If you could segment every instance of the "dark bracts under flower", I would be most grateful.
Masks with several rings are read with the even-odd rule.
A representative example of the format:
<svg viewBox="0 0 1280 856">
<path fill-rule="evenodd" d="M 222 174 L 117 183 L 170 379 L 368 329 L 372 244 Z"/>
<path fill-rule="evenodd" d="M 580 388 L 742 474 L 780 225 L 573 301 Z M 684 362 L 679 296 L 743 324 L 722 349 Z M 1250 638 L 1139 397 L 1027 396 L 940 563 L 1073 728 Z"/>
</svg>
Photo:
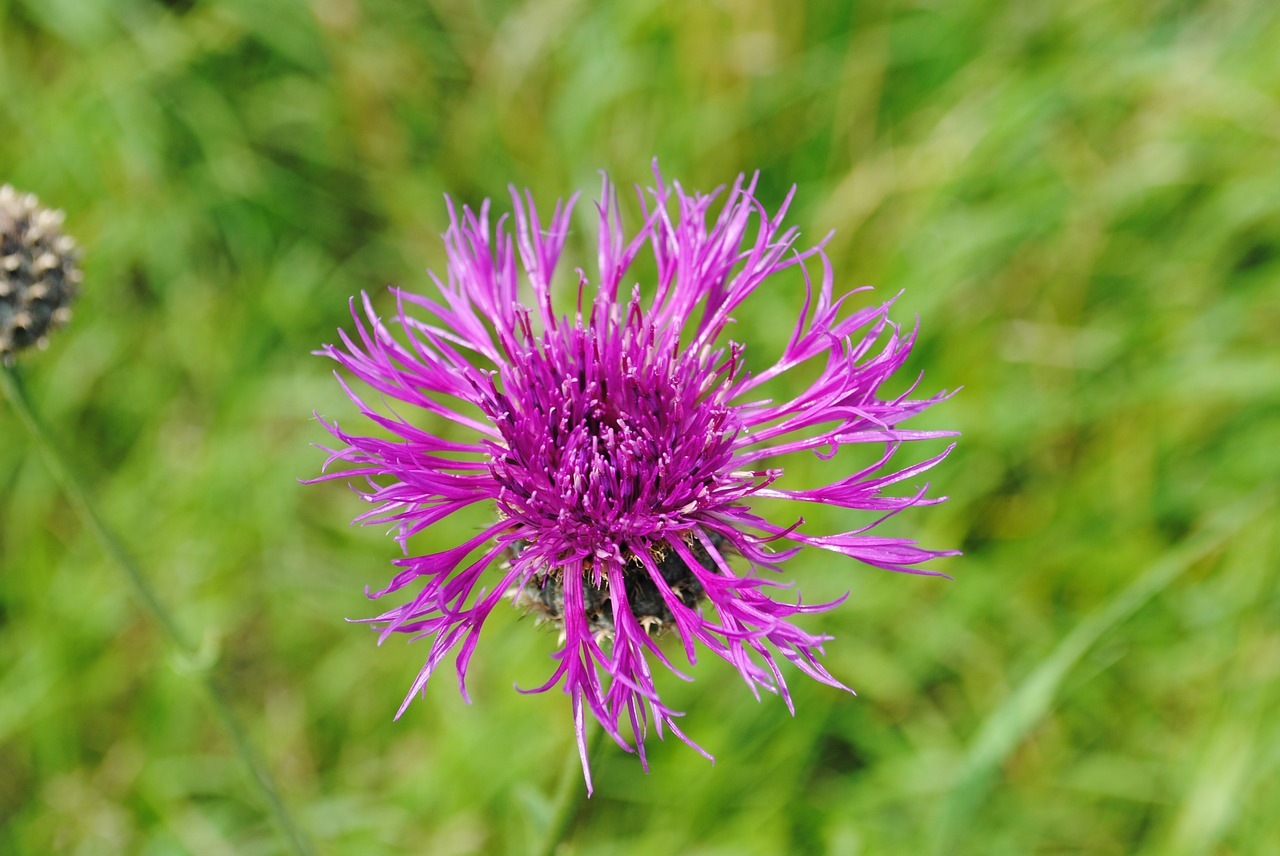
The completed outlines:
<svg viewBox="0 0 1280 856">
<path fill-rule="evenodd" d="M 644 563 L 632 556 L 623 577 L 626 599 L 633 617 L 650 634 L 661 633 L 674 625 L 675 616 L 663 595 L 663 590 L 645 570 Z M 514 595 L 515 606 L 559 628 L 564 627 L 564 574 L 554 571 L 525 582 Z M 705 598 L 706 593 L 696 576 L 678 555 L 660 548 L 653 558 L 666 588 L 675 594 L 684 606 L 693 608 Z M 609 586 L 594 586 L 592 569 L 588 568 L 584 578 L 584 608 L 589 629 L 602 641 L 612 639 L 615 627 Z M 715 562 L 699 542 L 693 541 L 688 545 L 702 567 L 708 571 L 715 571 Z M 712 543 L 719 548 L 724 540 L 712 532 Z M 517 557 L 523 545 L 519 543 L 513 545 L 513 556 Z"/>
<path fill-rule="evenodd" d="M 376 393 L 463 426 L 475 435 L 470 443 L 447 440 L 398 415 L 380 413 L 342 381 L 361 412 L 393 437 L 361 436 L 326 425 L 345 446 L 331 455 L 348 467 L 320 478 L 364 478 L 372 509 L 358 521 L 397 525 L 401 543 L 473 503 L 495 503 L 499 520 L 453 550 L 397 560 L 400 571 L 374 598 L 416 584 L 412 600 L 373 619 L 385 639 L 395 631 L 432 639 L 430 653 L 400 712 L 454 648 L 460 688 L 485 619 L 505 596 L 562 630 L 557 668 L 537 692 L 561 685 L 570 698 L 589 786 L 583 731 L 588 710 L 622 747 L 640 751 L 649 726 L 686 738 L 656 691 L 652 662 L 679 674 L 654 636 L 670 628 L 692 664 L 700 644 L 734 665 L 751 688 L 777 692 L 791 705 L 778 656 L 817 681 L 843 688 L 818 661 L 826 637 L 800 630 L 791 617 L 834 607 L 777 601 L 767 592 L 780 583 L 761 577 L 807 545 L 892 570 L 927 573 L 916 565 L 947 552 L 925 550 L 909 540 L 867 534 L 873 525 L 829 536 L 802 533 L 803 519 L 779 525 L 752 512 L 753 499 L 771 498 L 892 514 L 911 505 L 932 503 L 921 490 L 898 498 L 883 492 L 931 468 L 951 450 L 896 471 L 887 465 L 901 443 L 953 433 L 903 430 L 899 424 L 942 398 L 881 397 L 879 390 L 907 358 L 913 340 L 888 320 L 888 305 L 845 311 L 848 295 L 835 298 L 832 271 L 820 247 L 796 250 L 796 229 L 781 230 L 782 210 L 770 217 L 740 177 L 711 220 L 716 195 L 688 194 L 658 177 L 657 187 L 640 196 L 644 225 L 629 239 L 623 232 L 615 196 L 606 181 L 600 206 L 596 285 L 579 269 L 576 310 L 566 314 L 553 308 L 550 283 L 564 244 L 574 200 L 558 206 L 545 227 L 531 201 L 513 192 L 514 235 L 489 221 L 489 206 L 449 213 L 447 281 L 434 278 L 439 299 L 396 290 L 398 337 L 379 319 L 366 295 L 355 317 L 356 336 L 323 351 Z M 796 265 L 807 285 L 799 318 L 775 363 L 751 375 L 742 346 L 722 338 L 737 306 L 778 272 Z M 873 465 L 814 490 L 782 487 L 781 456 L 809 450 L 826 460 L 850 443 L 882 447 Z M 784 402 L 761 397 L 763 384 L 811 363 L 818 375 L 806 391 Z M 638 253 L 648 250 L 654 263 L 653 280 L 621 290 Z M 822 272 L 816 288 L 805 263 L 817 260 Z"/>
</svg>

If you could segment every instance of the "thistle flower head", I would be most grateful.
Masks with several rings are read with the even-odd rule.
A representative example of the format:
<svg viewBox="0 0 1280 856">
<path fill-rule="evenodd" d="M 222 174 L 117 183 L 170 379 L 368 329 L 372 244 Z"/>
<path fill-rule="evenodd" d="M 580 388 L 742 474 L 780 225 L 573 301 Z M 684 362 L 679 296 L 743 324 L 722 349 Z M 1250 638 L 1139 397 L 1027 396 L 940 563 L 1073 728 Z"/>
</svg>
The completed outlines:
<svg viewBox="0 0 1280 856">
<path fill-rule="evenodd" d="M 732 663 L 752 690 L 776 692 L 791 704 L 780 659 L 823 684 L 844 688 L 819 662 L 825 637 L 797 627 L 793 616 L 833 608 L 770 596 L 779 564 L 808 545 L 891 570 L 928 574 L 917 565 L 942 554 L 904 539 L 867 534 L 874 524 L 826 536 L 805 531 L 803 518 L 773 521 L 753 511 L 752 502 L 764 498 L 891 514 L 911 505 L 933 503 L 921 489 L 896 497 L 885 490 L 917 477 L 951 450 L 896 470 L 889 461 L 902 443 L 952 434 L 899 427 L 943 396 L 920 399 L 881 390 L 909 354 L 913 338 L 888 320 L 888 304 L 857 309 L 835 294 L 832 270 L 820 247 L 798 248 L 798 231 L 780 226 L 791 197 L 771 216 L 755 197 L 755 178 L 706 196 L 663 181 L 655 166 L 656 187 L 639 193 L 643 223 L 633 236 L 623 231 L 617 199 L 607 180 L 597 209 L 598 247 L 594 274 L 577 271 L 576 300 L 564 301 L 550 286 L 567 236 L 575 198 L 557 205 L 545 224 L 529 196 L 511 192 L 514 220 L 491 222 L 488 201 L 477 210 L 449 208 L 447 278 L 433 278 L 437 297 L 397 290 L 393 322 L 384 324 L 367 295 L 353 309 L 355 333 L 322 351 L 381 398 L 408 405 L 379 409 L 343 380 L 344 388 L 383 435 L 365 436 L 325 423 L 342 444 L 329 459 L 345 466 L 320 478 L 357 479 L 372 509 L 357 520 L 396 526 L 401 544 L 476 502 L 496 505 L 497 521 L 448 551 L 396 560 L 399 572 L 374 598 L 408 588 L 412 598 L 372 619 L 384 639 L 396 632 L 432 639 L 427 659 L 400 709 L 401 713 L 451 651 L 464 697 L 466 671 L 485 621 L 504 597 L 559 630 L 553 673 L 534 693 L 560 686 L 570 698 L 585 774 L 590 785 L 583 731 L 588 712 L 622 746 L 643 756 L 646 732 L 670 730 L 690 745 L 659 695 L 652 664 L 677 671 L 659 636 L 669 630 L 691 664 L 702 648 Z M 786 344 L 773 363 L 758 362 L 724 334 L 739 304 L 791 267 L 806 285 Z M 813 489 L 788 486 L 780 461 L 789 454 L 811 452 L 826 460 L 853 443 L 878 448 L 870 466 Z M 818 376 L 800 394 L 775 402 L 761 392 L 771 380 L 805 367 Z M 467 442 L 447 439 L 423 426 L 422 414 L 451 421 L 473 435 Z M 633 268 L 641 252 L 652 256 L 651 272 L 635 282 Z"/>
<path fill-rule="evenodd" d="M 81 279 L 75 242 L 61 232 L 63 212 L 42 208 L 33 194 L 20 194 L 7 184 L 0 187 L 0 361 L 11 362 L 16 353 L 33 345 L 44 346 L 48 332 L 71 318 L 69 304 Z"/>
</svg>

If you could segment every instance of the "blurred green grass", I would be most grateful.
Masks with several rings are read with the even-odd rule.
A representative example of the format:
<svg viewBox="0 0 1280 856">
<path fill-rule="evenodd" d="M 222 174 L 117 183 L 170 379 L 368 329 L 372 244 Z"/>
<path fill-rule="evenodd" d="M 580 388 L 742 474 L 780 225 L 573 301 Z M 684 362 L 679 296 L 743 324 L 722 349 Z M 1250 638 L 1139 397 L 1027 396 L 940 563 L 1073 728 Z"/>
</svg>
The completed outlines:
<svg viewBox="0 0 1280 856">
<path fill-rule="evenodd" d="M 810 623 L 836 636 L 826 662 L 862 694 L 857 700 L 795 679 L 796 719 L 774 698 L 756 705 L 730 669 L 708 661 L 663 688 L 716 766 L 675 743 L 653 746 L 651 775 L 617 751 L 597 759 L 597 787 L 570 853 L 1243 854 L 1279 852 L 1280 537 L 1274 524 L 1280 406 L 1280 15 L 1269 2 L 1003 3 L 698 4 L 547 2 L 0 0 L 0 177 L 67 211 L 67 228 L 86 248 L 86 286 L 72 326 L 24 364 L 34 399 L 183 624 L 219 647 L 223 672 L 299 819 L 324 853 L 523 852 L 570 744 L 565 699 L 514 694 L 546 672 L 552 642 L 509 613 L 496 615 L 472 667 L 473 706 L 462 704 L 446 674 L 398 725 L 389 719 L 425 653 L 342 623 L 370 612 L 361 588 L 384 581 L 394 546 L 379 532 L 347 528 L 357 505 L 342 488 L 298 486 L 322 461 L 312 410 L 352 422 L 352 409 L 313 350 L 345 323 L 347 297 L 391 283 L 426 288 L 425 268 L 442 269 L 443 192 L 471 202 L 526 185 L 541 202 L 597 187 L 601 168 L 623 183 L 646 180 L 652 156 L 688 187 L 710 188 L 758 167 L 766 202 L 800 185 L 791 220 L 813 241 L 835 228 L 832 256 L 841 288 L 872 284 L 922 327 L 912 365 L 928 389 L 965 387 L 920 423 L 963 430 L 961 446 L 932 479 L 951 502 L 897 517 L 889 528 L 967 554 L 941 565 L 956 582 L 899 577 L 804 554 L 789 569 L 808 599 L 854 591 L 848 605 Z M 281 845 L 227 740 L 54 485 L 12 413 L 0 414 L 0 853 L 275 853 Z M 743 307 L 740 336 L 764 351 L 784 337 L 792 296 L 770 292 Z M 1161 583 L 1131 604 L 1132 586 L 1152 568 Z M 824 510 L 813 528 L 840 526 L 842 513 Z"/>
</svg>

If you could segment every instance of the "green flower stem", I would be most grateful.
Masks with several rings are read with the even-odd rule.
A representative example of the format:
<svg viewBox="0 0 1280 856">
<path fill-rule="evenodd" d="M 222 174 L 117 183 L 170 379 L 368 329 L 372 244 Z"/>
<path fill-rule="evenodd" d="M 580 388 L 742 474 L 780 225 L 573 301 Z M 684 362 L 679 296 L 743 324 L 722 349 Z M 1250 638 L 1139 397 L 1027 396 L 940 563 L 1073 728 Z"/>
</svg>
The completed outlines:
<svg viewBox="0 0 1280 856">
<path fill-rule="evenodd" d="M 572 745 L 558 783 L 548 827 L 542 845 L 536 852 L 540 856 L 555 856 L 557 849 L 565 841 L 587 800 L 581 762 L 576 741 Z M 588 739 L 588 757 L 597 757 L 605 733 L 604 728 L 597 726 L 588 726 L 592 732 Z"/>
<path fill-rule="evenodd" d="M 136 596 L 182 658 L 189 663 L 197 663 L 200 655 L 197 649 L 183 633 L 138 566 L 129 555 L 120 540 L 97 512 L 86 488 L 76 477 L 52 441 L 51 437 L 32 409 L 16 367 L 0 366 L 0 386 L 24 425 L 43 454 L 50 470 L 84 523 L 96 536 L 103 550 L 123 571 Z M 196 669 L 215 713 L 231 737 L 237 752 L 267 801 L 271 812 L 294 853 L 309 856 L 313 852 L 284 805 L 265 762 L 253 746 L 242 723 L 234 711 L 212 668 Z"/>
</svg>

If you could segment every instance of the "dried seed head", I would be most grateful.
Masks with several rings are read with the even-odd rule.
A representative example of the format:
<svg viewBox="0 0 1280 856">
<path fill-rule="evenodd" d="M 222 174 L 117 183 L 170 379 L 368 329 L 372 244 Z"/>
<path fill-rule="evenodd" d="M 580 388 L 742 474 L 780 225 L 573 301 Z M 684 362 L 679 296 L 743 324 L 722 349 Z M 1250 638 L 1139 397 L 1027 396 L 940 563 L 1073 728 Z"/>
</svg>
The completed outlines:
<svg viewBox="0 0 1280 856">
<path fill-rule="evenodd" d="M 49 330 L 67 323 L 70 317 L 69 303 L 77 292 L 82 275 L 77 263 L 80 256 L 73 239 L 61 233 L 63 212 L 41 207 L 35 195 L 18 193 L 8 184 L 0 186 L 0 360 L 9 363 L 17 352 L 34 345 L 43 347 Z"/>
</svg>

